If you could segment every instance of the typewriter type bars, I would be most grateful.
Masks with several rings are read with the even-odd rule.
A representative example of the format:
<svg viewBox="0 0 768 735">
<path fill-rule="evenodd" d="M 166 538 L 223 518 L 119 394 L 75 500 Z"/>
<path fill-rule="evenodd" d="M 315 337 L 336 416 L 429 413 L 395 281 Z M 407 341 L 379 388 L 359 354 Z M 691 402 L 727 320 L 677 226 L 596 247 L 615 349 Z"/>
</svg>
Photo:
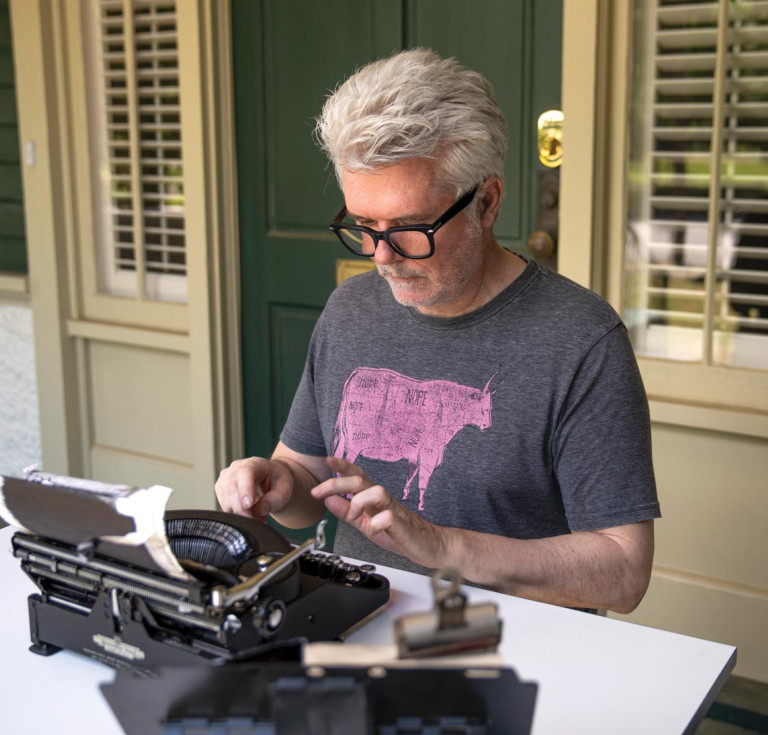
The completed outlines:
<svg viewBox="0 0 768 735">
<path fill-rule="evenodd" d="M 70 491 L 77 479 L 48 476 L 49 482 L 3 478 L 1 510 L 25 531 L 13 535 L 14 554 L 21 559 L 22 567 L 41 592 L 29 596 L 31 650 L 47 655 L 63 648 L 79 651 L 113 666 L 148 673 L 150 667 L 215 658 L 233 660 L 257 654 L 269 644 L 290 639 L 335 640 L 389 600 L 389 583 L 370 567 L 345 564 L 338 558 L 318 552 L 325 544 L 324 521 L 319 525 L 315 536 L 294 549 L 279 533 L 256 521 L 225 513 L 194 511 L 165 512 L 162 531 L 134 546 L 123 541 L 132 533 L 96 535 L 68 525 L 60 516 L 43 520 L 29 517 L 29 509 L 13 500 L 23 488 L 49 495 L 53 489 Z M 88 496 L 86 504 L 79 498 L 80 525 L 105 511 Z M 108 497 L 106 506 L 114 505 L 115 495 Z M 137 519 L 131 528 L 141 526 Z"/>
</svg>

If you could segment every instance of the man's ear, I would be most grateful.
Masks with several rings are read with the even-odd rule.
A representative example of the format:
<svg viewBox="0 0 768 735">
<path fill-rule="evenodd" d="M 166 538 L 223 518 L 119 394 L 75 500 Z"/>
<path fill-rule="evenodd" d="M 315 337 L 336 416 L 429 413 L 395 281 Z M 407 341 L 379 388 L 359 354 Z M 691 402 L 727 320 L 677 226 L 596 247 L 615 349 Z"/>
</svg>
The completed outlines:
<svg viewBox="0 0 768 735">
<path fill-rule="evenodd" d="M 482 185 L 479 193 L 478 212 L 481 222 L 482 227 L 487 228 L 491 228 L 497 219 L 503 195 L 503 182 L 498 176 L 491 176 Z"/>
</svg>

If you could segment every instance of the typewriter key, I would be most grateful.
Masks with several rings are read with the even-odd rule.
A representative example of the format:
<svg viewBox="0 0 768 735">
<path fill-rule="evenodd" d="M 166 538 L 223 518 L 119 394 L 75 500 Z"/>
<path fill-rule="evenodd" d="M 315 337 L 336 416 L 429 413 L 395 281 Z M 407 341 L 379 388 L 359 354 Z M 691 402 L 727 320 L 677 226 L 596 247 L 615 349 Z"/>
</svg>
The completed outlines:
<svg viewBox="0 0 768 735">
<path fill-rule="evenodd" d="M 334 567 L 333 563 L 328 556 L 319 559 L 318 566 L 318 575 L 320 578 L 327 579 L 331 577 Z"/>
<path fill-rule="evenodd" d="M 317 575 L 318 573 L 319 561 L 320 555 L 313 552 L 309 552 L 302 556 L 300 562 L 301 569 L 304 573 L 312 575 Z"/>
<path fill-rule="evenodd" d="M 356 570 L 352 570 L 347 572 L 345 579 L 346 583 L 354 585 L 359 584 L 362 580 L 362 576 L 360 572 Z"/>
<path fill-rule="evenodd" d="M 358 569 L 361 576 L 361 582 L 364 582 L 368 580 L 371 574 L 375 573 L 375 565 L 366 563 L 359 566 Z"/>
<path fill-rule="evenodd" d="M 333 566 L 331 572 L 331 579 L 335 581 L 339 581 L 343 579 L 346 573 L 346 564 L 338 560 Z"/>
</svg>

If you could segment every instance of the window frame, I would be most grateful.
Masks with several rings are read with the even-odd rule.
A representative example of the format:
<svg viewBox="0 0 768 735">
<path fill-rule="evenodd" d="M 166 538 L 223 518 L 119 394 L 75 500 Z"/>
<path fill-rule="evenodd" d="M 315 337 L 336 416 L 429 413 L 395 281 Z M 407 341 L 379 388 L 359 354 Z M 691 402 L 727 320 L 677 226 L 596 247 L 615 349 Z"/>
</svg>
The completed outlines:
<svg viewBox="0 0 768 735">
<path fill-rule="evenodd" d="M 559 271 L 603 296 L 622 314 L 627 216 L 627 168 L 629 104 L 628 89 L 632 59 L 632 0 L 564 0 L 563 76 L 564 156 L 560 197 L 561 201 Z M 638 362 L 648 396 L 652 421 L 768 438 L 768 371 L 676 362 L 668 359 L 638 357 Z"/>
<path fill-rule="evenodd" d="M 634 181 L 642 165 L 643 179 L 629 190 L 630 227 L 636 233 L 640 252 L 631 257 L 625 278 L 639 279 L 638 299 L 626 309 L 638 309 L 637 337 L 649 346 L 639 350 L 646 356 L 654 356 L 654 339 L 662 338 L 660 358 L 768 371 L 768 321 L 740 311 L 737 303 L 756 307 L 766 297 L 741 288 L 748 283 L 768 283 L 765 267 L 747 271 L 739 270 L 738 258 L 767 256 L 768 226 L 749 217 L 763 214 L 767 202 L 748 190 L 753 186 L 765 187 L 765 174 L 749 169 L 762 183 L 755 185 L 743 171 L 762 157 L 750 147 L 768 141 L 768 128 L 757 119 L 754 100 L 740 98 L 764 85 L 766 28 L 751 25 L 765 10 L 762 2 L 745 4 L 732 11 L 728 1 L 708 0 L 689 7 L 678 0 L 635 2 L 634 31 L 645 46 L 637 54 L 633 82 L 640 85 L 633 95 L 635 115 L 648 117 L 632 121 L 640 135 L 631 153 Z M 663 122 L 681 116 L 701 125 L 682 128 Z M 762 334 L 745 334 L 741 329 L 761 324 Z M 748 239 L 763 231 L 757 243 L 740 241 L 741 233 Z M 721 104 L 703 103 L 704 96 L 711 94 Z M 687 85 L 683 72 L 697 72 Z M 652 324 L 652 314 L 662 318 L 662 324 Z M 665 23 L 660 35 L 655 24 Z M 724 353 L 736 351 L 732 360 Z M 664 274 L 675 283 L 663 282 Z M 760 50 L 749 47 L 759 42 Z M 697 21 L 693 30 L 687 24 Z"/>
<path fill-rule="evenodd" d="M 91 136 L 103 135 L 103 129 L 94 130 L 96 114 L 89 104 L 89 89 L 86 68 L 90 45 L 85 38 L 84 14 L 94 13 L 91 0 L 80 0 L 64 4 L 63 11 L 67 37 L 70 41 L 66 55 L 67 73 L 60 88 L 66 89 L 67 103 L 75 122 L 68 131 L 72 161 L 70 200 L 76 212 L 72 222 L 76 245 L 76 271 L 71 275 L 80 281 L 78 310 L 79 318 L 118 324 L 152 325 L 156 328 L 182 333 L 189 333 L 189 311 L 187 303 L 161 300 L 142 295 L 126 296 L 106 293 L 100 289 L 98 262 L 100 243 L 103 233 L 95 188 L 100 186 L 93 173 L 95 164 L 91 150 Z M 178 57 L 180 70 L 199 68 L 201 62 L 198 38 L 183 32 L 184 14 L 195 14 L 196 7 L 177 2 Z M 194 99 L 185 99 L 184 87 L 199 84 L 199 80 L 184 80 L 185 74 L 179 71 L 181 94 L 182 159 L 185 163 L 185 180 L 191 176 L 185 162 L 192 158 L 199 158 L 201 153 L 184 132 L 200 114 L 194 106 Z M 187 241 L 187 280 L 190 288 L 192 280 L 190 251 L 194 246 L 191 236 Z M 186 209 L 192 210 L 188 191 Z M 184 228 L 188 233 L 192 229 L 187 221 Z"/>
</svg>

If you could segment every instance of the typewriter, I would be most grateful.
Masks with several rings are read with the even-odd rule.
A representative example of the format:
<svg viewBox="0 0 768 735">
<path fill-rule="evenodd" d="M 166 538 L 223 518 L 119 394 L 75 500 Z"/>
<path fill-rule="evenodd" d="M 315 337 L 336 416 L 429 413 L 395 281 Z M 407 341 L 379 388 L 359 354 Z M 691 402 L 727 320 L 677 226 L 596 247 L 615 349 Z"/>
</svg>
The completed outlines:
<svg viewBox="0 0 768 735">
<path fill-rule="evenodd" d="M 63 649 L 80 652 L 114 667 L 151 677 L 159 666 L 249 660 L 280 660 L 281 650 L 291 651 L 290 641 L 330 641 L 338 639 L 389 602 L 389 582 L 370 565 L 354 565 L 324 551 L 324 521 L 314 536 L 295 548 L 278 532 L 258 521 L 222 512 L 165 510 L 171 490 L 161 486 L 142 488 L 108 484 L 30 470 L 24 478 L 0 477 L 0 515 L 21 530 L 12 537 L 13 552 L 39 591 L 28 598 L 32 651 L 46 656 Z"/>
</svg>

